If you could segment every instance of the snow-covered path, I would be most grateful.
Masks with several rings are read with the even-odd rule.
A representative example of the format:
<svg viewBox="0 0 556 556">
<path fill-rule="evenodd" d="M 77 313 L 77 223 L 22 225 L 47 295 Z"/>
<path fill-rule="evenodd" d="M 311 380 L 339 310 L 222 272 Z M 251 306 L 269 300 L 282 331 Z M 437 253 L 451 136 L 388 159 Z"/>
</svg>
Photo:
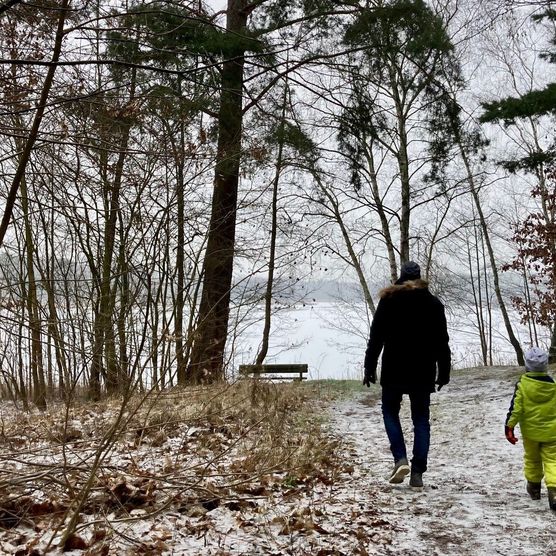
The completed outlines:
<svg viewBox="0 0 556 556">
<path fill-rule="evenodd" d="M 425 487 L 422 491 L 412 489 L 407 485 L 390 485 L 384 479 L 392 464 L 385 433 L 382 425 L 378 390 L 336 403 L 332 409 L 332 429 L 350 443 L 354 467 L 351 488 L 359 491 L 362 503 L 371 492 L 382 519 L 395 526 L 384 545 L 367 545 L 368 554 L 425 555 L 485 555 L 525 556 L 556 555 L 556 515 L 549 510 L 544 488 L 541 502 L 528 499 L 522 472 L 522 443 L 512 446 L 504 438 L 503 425 L 517 373 L 507 369 L 479 369 L 457 374 L 446 388 L 433 396 L 431 409 L 432 438 L 428 472 L 424 475 Z M 402 412 L 406 443 L 412 441 L 408 402 L 404 401 Z"/>
<path fill-rule="evenodd" d="M 239 497 L 237 491 L 224 492 L 221 503 L 209 506 L 174 507 L 144 519 L 137 513 L 112 524 L 120 533 L 109 548 L 76 549 L 65 553 L 72 556 L 95 555 L 117 556 L 143 554 L 154 556 L 437 556 L 556 556 L 556 513 L 549 511 L 545 491 L 541 502 L 528 499 L 522 474 L 522 445 L 512 446 L 503 437 L 503 424 L 519 368 L 490 368 L 456 372 L 449 385 L 432 398 L 432 442 L 424 490 L 411 489 L 408 484 L 390 485 L 385 479 L 393 464 L 382 422 L 378 387 L 352 392 L 333 402 L 328 396 L 311 398 L 322 417 L 321 423 L 333 440 L 322 443 L 322 460 L 328 460 L 324 473 L 297 476 L 284 473 L 259 477 L 259 482 L 247 483 Z M 42 524 L 36 531 L 19 528 L 0 531 L 0 555 L 18 554 L 57 555 L 63 553 L 53 545 L 49 551 L 28 552 L 26 542 L 44 541 L 53 532 Z M 412 440 L 409 404 L 406 399 L 401 414 L 407 441 Z M 335 439 L 341 439 L 336 452 L 332 447 Z M 139 550 L 139 540 L 144 541 L 146 548 Z"/>
</svg>

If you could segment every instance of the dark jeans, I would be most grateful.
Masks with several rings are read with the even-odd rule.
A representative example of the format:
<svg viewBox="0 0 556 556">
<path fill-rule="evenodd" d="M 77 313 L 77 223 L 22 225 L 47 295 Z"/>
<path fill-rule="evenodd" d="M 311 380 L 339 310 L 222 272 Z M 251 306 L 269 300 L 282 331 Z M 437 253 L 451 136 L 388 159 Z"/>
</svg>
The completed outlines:
<svg viewBox="0 0 556 556">
<path fill-rule="evenodd" d="M 412 466 L 412 471 L 422 473 L 427 470 L 427 460 L 430 443 L 430 425 L 429 420 L 430 392 L 409 392 L 411 407 L 411 415 L 413 423 L 414 435 Z M 382 388 L 382 410 L 385 429 L 390 442 L 390 447 L 395 461 L 408 457 L 402 429 L 400 422 L 399 415 L 403 392 L 396 388 Z"/>
</svg>

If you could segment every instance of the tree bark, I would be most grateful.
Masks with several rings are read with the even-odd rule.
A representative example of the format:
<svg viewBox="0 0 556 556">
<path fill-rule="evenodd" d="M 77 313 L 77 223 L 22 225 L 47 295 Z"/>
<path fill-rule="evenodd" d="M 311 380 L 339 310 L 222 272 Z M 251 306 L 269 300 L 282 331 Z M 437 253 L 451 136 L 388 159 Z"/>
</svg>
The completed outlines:
<svg viewBox="0 0 556 556">
<path fill-rule="evenodd" d="M 456 131 L 455 136 L 466 171 L 471 193 L 476 207 L 486 246 L 493 276 L 494 288 L 499 307 L 501 312 L 509 340 L 515 352 L 518 365 L 523 366 L 524 364 L 523 351 L 513 329 L 500 288 L 498 269 L 494 252 L 490 238 L 487 222 L 483 212 L 482 207 L 469 160 L 458 131 Z"/>
<path fill-rule="evenodd" d="M 320 189 L 331 204 L 333 215 L 339 227 L 349 256 L 349 261 L 356 272 L 360 286 L 362 290 L 365 301 L 370 313 L 374 316 L 376 309 L 361 263 L 354 248 L 352 240 L 343 218 L 337 198 L 318 180 Z M 393 262 L 395 268 L 395 259 Z M 344 260 L 348 260 L 347 256 Z M 389 230 L 386 227 L 386 232 Z M 379 212 L 381 207 L 378 208 Z"/>
<path fill-rule="evenodd" d="M 46 385 L 45 381 L 42 346 L 41 320 L 39 315 L 35 269 L 33 237 L 29 214 L 29 207 L 28 192 L 25 177 L 23 176 L 20 183 L 21 193 L 21 201 L 24 219 L 26 256 L 28 283 L 26 304 L 28 313 L 31 342 L 30 364 L 33 387 L 32 390 L 32 399 L 36 406 L 41 410 L 45 411 L 47 406 L 46 399 Z"/>
<path fill-rule="evenodd" d="M 398 161 L 400 173 L 401 195 L 400 239 L 400 265 L 406 262 L 410 259 L 410 226 L 411 204 L 409 169 L 409 161 L 407 147 L 407 135 L 405 129 L 405 123 L 400 120 L 400 149 L 398 155 Z"/>
<path fill-rule="evenodd" d="M 255 361 L 255 365 L 262 365 L 268 352 L 271 324 L 272 298 L 274 281 L 277 229 L 278 189 L 283 163 L 284 140 L 283 136 L 285 115 L 286 115 L 287 89 L 287 85 L 284 90 L 282 113 L 279 129 L 279 142 L 272 189 L 271 218 L 271 231 L 268 274 L 265 295 L 265 303 L 264 322 L 261 346 Z"/>
<path fill-rule="evenodd" d="M 383 200 L 380 195 L 380 191 L 377 176 L 374 157 L 371 145 L 365 147 L 365 157 L 368 165 L 370 180 L 371 191 L 380 221 L 388 255 L 392 283 L 396 281 L 398 276 L 398 269 L 396 259 L 396 252 L 393 240 L 391 234 L 387 215 L 384 206 Z"/>
<path fill-rule="evenodd" d="M 131 384 L 132 378 L 129 371 L 130 367 L 129 361 L 128 348 L 127 318 L 129 314 L 131 297 L 129 278 L 129 263 L 127 258 L 126 245 L 126 234 L 123 233 L 123 220 L 120 212 L 119 216 L 120 226 L 120 246 L 118 266 L 118 280 L 120 305 L 117 318 L 117 325 L 118 345 L 119 349 L 118 360 L 119 388 L 123 390 Z"/>
<path fill-rule="evenodd" d="M 43 85 L 40 97 L 28 137 L 18 162 L 18 164 L 7 198 L 3 216 L 0 225 L 0 246 L 2 245 L 8 227 L 10 222 L 18 191 L 25 174 L 32 150 L 37 139 L 55 74 L 61 51 L 64 35 L 64 25 L 71 1 L 69 0 L 62 0 L 59 10 L 60 14 L 53 47 L 53 51 L 51 61 Z"/>
<path fill-rule="evenodd" d="M 120 379 L 115 358 L 114 334 L 113 325 L 114 293 L 111 287 L 113 260 L 115 245 L 118 216 L 120 209 L 120 200 L 121 184 L 130 131 L 130 125 L 125 125 L 120 145 L 120 153 L 116 164 L 113 185 L 104 184 L 109 188 L 108 203 L 105 225 L 101 280 L 98 309 L 95 320 L 89 390 L 91 399 L 96 400 L 100 399 L 101 389 L 101 376 L 105 374 L 107 390 L 112 393 L 118 390 L 120 383 Z M 106 355 L 106 370 L 103 364 Z"/>
<path fill-rule="evenodd" d="M 549 363 L 551 364 L 555 362 L 556 362 L 556 322 L 555 322 L 552 328 L 551 341 L 549 351 Z"/>
<path fill-rule="evenodd" d="M 211 216 L 203 268 L 204 273 L 203 286 L 192 351 L 188 369 L 188 381 L 194 383 L 218 381 L 224 379 L 224 353 L 228 331 L 229 307 L 233 268 L 239 174 L 242 141 L 244 57 L 244 47 L 238 47 L 234 57 L 225 61 L 221 71 L 222 86 L 218 122 L 218 139 Z M 246 28 L 248 13 L 246 0 L 228 0 L 227 13 L 227 33 L 231 36 L 242 35 Z"/>
<path fill-rule="evenodd" d="M 176 169 L 177 173 L 176 180 L 177 214 L 177 242 L 176 261 L 177 281 L 176 304 L 175 327 L 176 349 L 177 381 L 179 385 L 185 385 L 187 381 L 187 361 L 184 355 L 184 343 L 183 332 L 185 295 L 184 297 L 185 283 L 185 212 L 184 187 L 184 162 L 185 152 L 184 126 L 182 122 L 180 129 L 180 142 L 179 144 L 180 152 L 175 153 L 176 157 Z"/>
</svg>

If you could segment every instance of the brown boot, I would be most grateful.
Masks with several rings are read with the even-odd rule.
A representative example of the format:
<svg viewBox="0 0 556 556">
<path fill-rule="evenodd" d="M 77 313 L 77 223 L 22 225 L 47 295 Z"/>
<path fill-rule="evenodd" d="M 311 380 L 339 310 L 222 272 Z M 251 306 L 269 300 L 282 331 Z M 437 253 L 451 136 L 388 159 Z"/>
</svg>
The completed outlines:
<svg viewBox="0 0 556 556">
<path fill-rule="evenodd" d="M 552 510 L 556 511 L 556 487 L 549 487 L 547 488 L 548 494 L 549 505 Z"/>
<path fill-rule="evenodd" d="M 541 483 L 538 483 L 527 481 L 527 492 L 531 498 L 531 499 L 536 500 L 540 500 L 541 498 Z"/>
</svg>

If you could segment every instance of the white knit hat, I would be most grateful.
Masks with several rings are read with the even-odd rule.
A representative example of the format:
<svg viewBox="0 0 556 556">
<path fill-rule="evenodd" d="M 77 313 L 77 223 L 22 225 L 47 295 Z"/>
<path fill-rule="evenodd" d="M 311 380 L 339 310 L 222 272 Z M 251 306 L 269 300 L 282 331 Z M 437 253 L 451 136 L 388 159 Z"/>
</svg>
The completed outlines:
<svg viewBox="0 0 556 556">
<path fill-rule="evenodd" d="M 541 372 L 546 371 L 547 366 L 548 362 L 548 355 L 545 351 L 538 347 L 533 347 L 524 354 L 525 364 L 526 370 Z"/>
</svg>

